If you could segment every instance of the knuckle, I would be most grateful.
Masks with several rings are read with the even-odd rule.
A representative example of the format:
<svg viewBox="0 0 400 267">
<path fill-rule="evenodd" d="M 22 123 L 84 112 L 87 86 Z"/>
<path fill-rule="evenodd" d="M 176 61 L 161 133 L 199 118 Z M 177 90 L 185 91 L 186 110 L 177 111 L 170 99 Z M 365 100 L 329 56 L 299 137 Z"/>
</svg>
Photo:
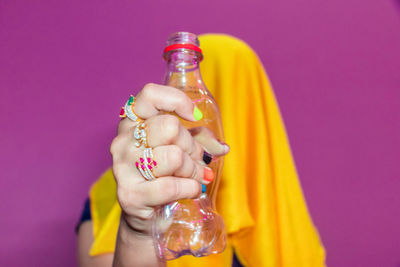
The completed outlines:
<svg viewBox="0 0 400 267">
<path fill-rule="evenodd" d="M 168 139 L 169 143 L 171 143 L 175 141 L 179 134 L 180 128 L 180 122 L 178 118 L 174 116 L 170 115 L 166 115 L 163 119 L 162 129 L 166 138 Z"/>
<path fill-rule="evenodd" d="M 121 145 L 120 145 L 122 142 L 122 137 L 118 135 L 118 136 L 115 137 L 112 141 L 110 147 L 110 153 L 113 155 L 117 154 L 119 152 Z"/>
<path fill-rule="evenodd" d="M 117 150 L 117 145 L 118 141 L 117 137 L 113 139 L 110 146 L 110 152 L 113 156 L 116 152 Z"/>
<path fill-rule="evenodd" d="M 122 210 L 131 213 L 135 210 L 139 209 L 141 205 L 141 200 L 139 196 L 135 190 L 130 190 L 123 186 L 118 186 L 117 191 L 117 198 Z"/>
<path fill-rule="evenodd" d="M 175 145 L 171 145 L 168 149 L 167 158 L 167 162 L 172 166 L 176 168 L 178 168 L 182 166 L 184 161 L 184 154 L 183 150 L 179 147 Z"/>
<path fill-rule="evenodd" d="M 123 164 L 120 160 L 119 162 L 114 162 L 112 166 L 112 169 L 114 177 L 117 183 L 117 185 L 120 179 L 121 175 L 123 175 L 124 163 Z"/>
<path fill-rule="evenodd" d="M 153 95 L 154 94 L 155 84 L 153 83 L 148 83 L 143 87 L 142 92 L 143 96 L 148 97 Z"/>
<path fill-rule="evenodd" d="M 129 145 L 130 139 L 129 133 L 122 133 L 124 134 L 120 134 L 113 139 L 110 146 L 110 152 L 112 156 L 113 160 L 114 163 L 119 162 L 125 158 L 130 154 L 135 152 L 136 150 L 134 146 Z"/>
</svg>

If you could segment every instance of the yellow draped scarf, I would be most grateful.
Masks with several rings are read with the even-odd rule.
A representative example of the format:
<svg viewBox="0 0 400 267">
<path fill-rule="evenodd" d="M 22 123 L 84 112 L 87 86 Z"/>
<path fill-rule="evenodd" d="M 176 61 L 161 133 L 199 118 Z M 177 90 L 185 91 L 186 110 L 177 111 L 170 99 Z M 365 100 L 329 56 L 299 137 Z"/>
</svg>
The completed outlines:
<svg viewBox="0 0 400 267">
<path fill-rule="evenodd" d="M 200 37 L 200 43 L 205 57 L 200 66 L 205 83 L 216 99 L 221 111 L 226 140 L 231 147 L 231 151 L 226 157 L 220 186 L 217 198 L 217 209 L 224 219 L 228 235 L 228 247 L 223 253 L 201 258 L 186 256 L 168 262 L 168 266 L 183 266 L 187 267 L 204 266 L 231 266 L 233 251 L 244 266 L 284 266 L 303 267 L 325 266 L 325 252 L 308 212 L 299 182 L 284 126 L 273 91 L 262 65 L 256 54 L 244 42 L 226 35 L 208 34 Z M 116 185 L 110 169 L 92 186 L 90 193 L 94 240 L 90 254 L 112 253 L 114 251 L 120 215 L 121 211 L 116 198 Z"/>
</svg>

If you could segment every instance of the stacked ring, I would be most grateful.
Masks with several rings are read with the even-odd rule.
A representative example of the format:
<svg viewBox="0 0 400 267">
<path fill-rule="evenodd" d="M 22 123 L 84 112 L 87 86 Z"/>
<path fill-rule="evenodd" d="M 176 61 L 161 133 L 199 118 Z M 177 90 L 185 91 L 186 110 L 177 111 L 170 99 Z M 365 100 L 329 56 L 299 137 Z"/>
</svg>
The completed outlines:
<svg viewBox="0 0 400 267">
<path fill-rule="evenodd" d="M 153 160 L 153 156 L 152 149 L 150 148 L 145 148 L 143 152 L 143 156 L 139 160 L 140 162 L 136 161 L 138 162 L 135 163 L 136 167 L 145 179 L 149 181 L 155 179 L 155 177 L 153 173 L 153 168 L 157 166 L 157 162 Z"/>
<path fill-rule="evenodd" d="M 157 166 L 157 162 L 153 160 L 152 148 L 149 148 L 147 144 L 147 135 L 145 129 L 146 125 L 143 119 L 142 119 L 136 114 L 134 110 L 135 102 L 135 98 L 132 94 L 122 109 L 121 107 L 120 117 L 123 118 L 127 117 L 131 120 L 138 123 L 134 130 L 134 138 L 136 139 L 135 146 L 138 148 L 144 145 L 143 156 L 134 164 L 144 178 L 149 181 L 155 179 L 153 172 L 153 168 Z"/>
<path fill-rule="evenodd" d="M 135 142 L 136 147 L 139 147 L 143 145 L 146 148 L 148 148 L 147 141 L 147 135 L 145 129 L 146 125 L 144 122 L 140 122 L 135 128 L 134 133 L 134 137 L 136 140 L 136 144 Z"/>
<path fill-rule="evenodd" d="M 135 98 L 132 94 L 126 103 L 125 106 L 121 108 L 120 117 L 123 118 L 127 117 L 133 121 L 138 122 L 142 122 L 143 120 L 136 114 L 134 110 L 135 102 Z"/>
</svg>

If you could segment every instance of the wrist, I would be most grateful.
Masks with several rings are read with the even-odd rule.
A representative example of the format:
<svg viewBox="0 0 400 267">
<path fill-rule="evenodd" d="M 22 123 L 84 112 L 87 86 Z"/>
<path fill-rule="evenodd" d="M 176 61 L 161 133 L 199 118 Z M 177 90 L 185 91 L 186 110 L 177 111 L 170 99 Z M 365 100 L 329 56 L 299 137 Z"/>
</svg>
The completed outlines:
<svg viewBox="0 0 400 267">
<path fill-rule="evenodd" d="M 133 243 L 141 242 L 152 241 L 151 233 L 145 232 L 147 231 L 142 231 L 131 226 L 131 224 L 129 223 L 124 215 L 121 215 L 120 224 L 119 228 L 120 234 L 119 234 L 125 243 Z M 154 244 L 151 242 L 152 246 Z"/>
<path fill-rule="evenodd" d="M 164 266 L 165 262 L 161 261 L 157 256 L 152 236 L 136 230 L 132 228 L 126 220 L 121 216 L 118 235 L 115 253 L 113 267 L 136 266 L 148 266 L 155 267 Z"/>
</svg>

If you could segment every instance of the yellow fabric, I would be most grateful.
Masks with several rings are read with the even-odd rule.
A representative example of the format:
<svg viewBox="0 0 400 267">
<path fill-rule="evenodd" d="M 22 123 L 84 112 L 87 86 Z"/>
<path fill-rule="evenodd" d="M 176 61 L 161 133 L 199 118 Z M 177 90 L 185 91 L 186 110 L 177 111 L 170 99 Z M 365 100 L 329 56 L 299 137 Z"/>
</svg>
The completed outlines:
<svg viewBox="0 0 400 267">
<path fill-rule="evenodd" d="M 308 213 L 299 183 L 295 166 L 290 149 L 284 126 L 275 97 L 262 65 L 257 56 L 244 42 L 226 35 L 209 34 L 199 37 L 205 60 L 200 65 L 204 81 L 216 99 L 220 107 L 224 126 L 226 141 L 231 147 L 231 152 L 227 155 L 217 199 L 217 210 L 223 216 L 228 234 L 228 247 L 222 254 L 201 258 L 187 256 L 168 262 L 168 267 L 186 266 L 190 267 L 201 266 L 231 266 L 233 250 L 244 266 L 283 266 L 304 267 L 325 266 L 325 252 L 315 228 Z M 91 256 L 114 251 L 119 220 L 120 211 L 115 194 L 115 184 L 111 171 L 108 171 L 95 183 L 90 192 L 95 241 L 91 250 Z"/>
</svg>

